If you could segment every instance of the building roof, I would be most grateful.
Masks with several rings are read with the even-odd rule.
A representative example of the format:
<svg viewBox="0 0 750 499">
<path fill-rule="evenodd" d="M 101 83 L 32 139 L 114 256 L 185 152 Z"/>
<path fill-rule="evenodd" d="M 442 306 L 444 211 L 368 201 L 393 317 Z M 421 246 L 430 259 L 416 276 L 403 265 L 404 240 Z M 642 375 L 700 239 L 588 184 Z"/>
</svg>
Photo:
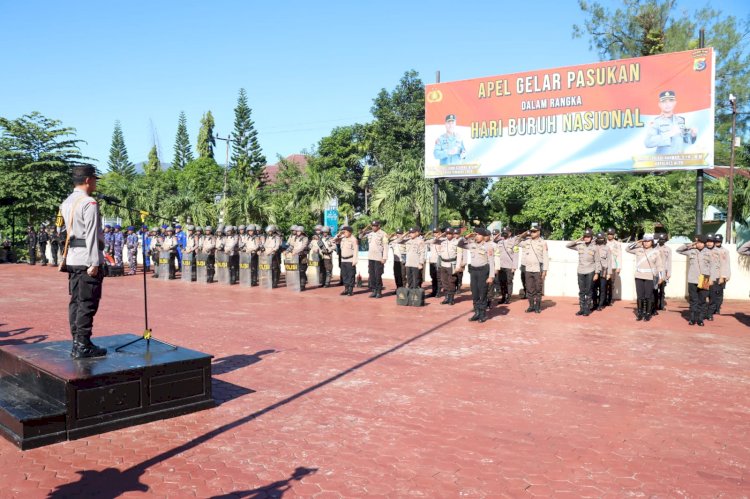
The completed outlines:
<svg viewBox="0 0 750 499">
<path fill-rule="evenodd" d="M 717 165 L 712 169 L 704 170 L 704 173 L 709 176 L 716 179 L 723 178 L 728 178 L 730 174 L 730 166 L 721 166 Z M 743 176 L 750 179 L 750 172 L 746 169 L 735 166 L 734 171 L 734 176 Z"/>
<path fill-rule="evenodd" d="M 304 171 L 308 163 L 306 155 L 302 154 L 292 154 L 283 159 L 289 162 L 295 163 L 303 171 Z M 280 162 L 275 164 L 265 166 L 265 170 L 267 178 L 268 183 L 274 183 L 277 175 L 281 166 Z"/>
</svg>

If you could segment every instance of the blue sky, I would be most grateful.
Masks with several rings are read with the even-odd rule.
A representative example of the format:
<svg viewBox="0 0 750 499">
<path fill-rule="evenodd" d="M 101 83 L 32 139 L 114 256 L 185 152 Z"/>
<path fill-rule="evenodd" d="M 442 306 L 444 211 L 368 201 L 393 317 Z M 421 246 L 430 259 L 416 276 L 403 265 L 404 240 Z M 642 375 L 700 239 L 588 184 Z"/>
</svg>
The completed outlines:
<svg viewBox="0 0 750 499">
<path fill-rule="evenodd" d="M 584 63 L 597 60 L 586 39 L 572 39 L 572 25 L 583 20 L 577 2 L 568 0 L 458 2 L 454 1 L 305 1 L 187 1 L 55 2 L 0 0 L 0 44 L 3 48 L 3 72 L 0 76 L 0 116 L 14 118 L 36 110 L 77 129 L 84 153 L 95 158 L 105 171 L 115 119 L 121 121 L 131 161 L 143 161 L 157 136 L 163 162 L 171 162 L 179 112 L 185 111 L 194 150 L 201 114 L 211 109 L 216 121 L 216 132 L 224 136 L 233 129 L 233 112 L 239 88 L 245 87 L 263 151 L 269 161 L 312 147 L 335 126 L 370 121 L 372 100 L 381 88 L 392 89 L 406 70 L 416 69 L 426 83 L 433 82 L 436 69 L 446 81 Z M 745 1 L 725 0 L 714 5 L 740 16 L 747 16 L 750 8 Z M 707 3 L 693 0 L 682 0 L 677 7 L 691 10 Z M 220 142 L 216 156 L 223 163 L 224 147 Z"/>
</svg>

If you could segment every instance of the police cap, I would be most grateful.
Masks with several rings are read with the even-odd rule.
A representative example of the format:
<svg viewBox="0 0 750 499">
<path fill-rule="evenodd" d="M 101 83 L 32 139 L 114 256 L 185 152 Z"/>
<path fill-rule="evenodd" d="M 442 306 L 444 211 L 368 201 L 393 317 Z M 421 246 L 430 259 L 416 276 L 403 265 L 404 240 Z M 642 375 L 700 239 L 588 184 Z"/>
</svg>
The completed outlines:
<svg viewBox="0 0 750 499">
<path fill-rule="evenodd" d="M 395 233 L 398 234 L 403 234 L 403 229 L 399 228 L 397 229 L 396 229 Z"/>
<path fill-rule="evenodd" d="M 644 234 L 643 239 L 645 241 L 653 241 L 654 239 L 654 238 L 653 234 L 649 233 L 645 233 L 647 234 Z"/>
<path fill-rule="evenodd" d="M 664 91 L 659 94 L 659 98 L 660 102 L 668 100 L 674 100 L 676 99 L 676 95 L 674 91 L 672 90 L 667 90 L 665 91 Z"/>
<path fill-rule="evenodd" d="M 445 122 L 451 122 L 449 121 L 455 122 L 456 120 L 456 115 L 454 114 L 448 114 L 447 116 L 446 114 Z"/>
<path fill-rule="evenodd" d="M 129 231 L 135 231 L 135 230 L 134 226 L 128 226 L 127 229 Z"/>
<path fill-rule="evenodd" d="M 381 222 L 378 220 L 373 220 L 371 223 L 372 226 L 376 226 L 380 227 L 381 226 Z"/>
<path fill-rule="evenodd" d="M 529 231 L 540 231 L 538 223 L 534 222 L 530 225 Z"/>
<path fill-rule="evenodd" d="M 723 236 L 720 234 L 715 234 L 714 237 L 714 241 L 717 242 L 723 242 Z"/>
<path fill-rule="evenodd" d="M 412 227 L 409 229 L 409 233 L 417 233 L 421 232 L 419 228 L 417 227 Z"/>
<path fill-rule="evenodd" d="M 715 237 L 713 233 L 710 233 L 706 235 L 706 242 L 713 242 L 715 241 Z"/>
<path fill-rule="evenodd" d="M 593 233 L 592 229 L 585 229 L 583 233 L 583 237 L 593 237 L 594 233 Z"/>
<path fill-rule="evenodd" d="M 607 229 L 607 234 L 609 234 L 616 235 L 616 231 L 615 229 L 610 227 L 610 228 Z"/>
<path fill-rule="evenodd" d="M 341 227 L 341 230 L 344 231 L 353 232 L 353 231 L 352 227 L 348 225 L 345 225 Z"/>
<path fill-rule="evenodd" d="M 596 239 L 599 240 L 600 240 L 605 238 L 605 234 L 603 232 L 600 232 L 596 233 Z"/>
<path fill-rule="evenodd" d="M 486 236 L 490 235 L 490 233 L 486 228 L 482 227 L 479 227 L 475 229 L 475 233 L 482 236 Z"/>
</svg>

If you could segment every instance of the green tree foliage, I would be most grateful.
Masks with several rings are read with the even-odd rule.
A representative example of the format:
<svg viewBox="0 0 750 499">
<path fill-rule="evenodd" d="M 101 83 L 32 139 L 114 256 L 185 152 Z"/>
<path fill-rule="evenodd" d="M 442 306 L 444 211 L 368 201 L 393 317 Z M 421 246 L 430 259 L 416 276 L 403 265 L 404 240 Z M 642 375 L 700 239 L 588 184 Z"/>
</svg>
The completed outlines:
<svg viewBox="0 0 750 499">
<path fill-rule="evenodd" d="M 314 215 L 319 223 L 324 223 L 323 217 L 325 209 L 333 198 L 347 198 L 353 194 L 353 189 L 350 183 L 346 181 L 343 175 L 345 170 L 338 168 L 326 168 L 324 162 L 319 157 L 310 156 L 304 173 L 300 181 L 293 190 L 295 204 L 308 207 L 310 213 Z"/>
<path fill-rule="evenodd" d="M 231 158 L 235 175 L 241 179 L 251 179 L 262 183 L 266 183 L 265 172 L 266 159 L 258 142 L 258 135 L 252 118 L 252 111 L 248 104 L 246 91 L 243 87 L 239 92 L 238 101 L 234 111 L 235 116 Z"/>
<path fill-rule="evenodd" d="M 332 169 L 336 170 L 344 182 L 348 184 L 350 193 L 339 195 L 340 207 L 342 202 L 350 205 L 360 211 L 364 211 L 364 192 L 366 183 L 361 182 L 365 176 L 366 162 L 365 157 L 366 151 L 365 142 L 366 126 L 358 124 L 335 128 L 329 135 L 321 139 L 315 152 L 316 161 L 320 163 L 320 168 L 325 170 Z"/>
<path fill-rule="evenodd" d="M 156 173 L 161 172 L 161 163 L 158 154 L 156 145 L 153 145 L 149 153 L 147 162 L 144 166 L 144 170 L 147 175 L 150 175 Z"/>
<path fill-rule="evenodd" d="M 128 178 L 132 178 L 136 172 L 135 167 L 129 159 L 120 122 L 119 120 L 115 122 L 108 162 L 109 171 L 117 173 L 123 177 Z"/>
<path fill-rule="evenodd" d="M 199 158 L 207 158 L 214 159 L 214 151 L 216 144 L 214 133 L 215 122 L 210 110 L 204 114 L 201 120 L 201 125 L 198 136 L 197 147 Z"/>
<path fill-rule="evenodd" d="M 182 111 L 179 117 L 174 149 L 175 154 L 173 159 L 172 168 L 183 169 L 190 162 L 194 160 L 187 129 L 187 121 L 184 111 Z"/>
<path fill-rule="evenodd" d="M 279 169 L 274 183 L 267 187 L 269 195 L 266 214 L 268 222 L 277 225 L 285 231 L 292 225 L 298 224 L 309 227 L 319 222 L 309 208 L 298 203 L 297 198 L 300 185 L 305 181 L 303 172 L 295 162 L 289 161 L 279 156 Z"/>
<path fill-rule="evenodd" d="M 447 205 L 455 210 L 459 215 L 461 220 L 472 222 L 477 221 L 484 222 L 488 221 L 489 215 L 489 205 L 486 194 L 489 186 L 489 181 L 485 178 L 480 178 L 476 179 L 444 180 L 439 181 L 441 186 L 445 189 L 447 196 Z"/>
<path fill-rule="evenodd" d="M 381 90 L 374 101 L 371 111 L 375 119 L 369 127 L 370 159 L 374 164 L 383 168 L 383 173 L 387 173 L 392 168 L 404 161 L 410 160 L 415 161 L 421 159 L 424 153 L 424 85 L 416 71 L 410 70 L 403 75 L 395 89 L 389 92 L 385 89 Z"/>
<path fill-rule="evenodd" d="M 58 120 L 48 118 L 36 112 L 14 119 L 0 117 L 0 199 L 6 199 L 11 202 L 9 207 L 0 208 L 0 225 L 9 226 L 14 219 L 17 223 L 37 225 L 43 221 L 52 221 L 57 213 L 59 205 L 71 189 L 70 167 L 90 159 L 81 155 L 78 144 L 82 141 L 75 138 L 75 129 L 64 125 Z"/>
<path fill-rule="evenodd" d="M 408 159 L 394 165 L 386 174 L 379 178 L 375 186 L 372 202 L 372 210 L 375 215 L 386 221 L 388 230 L 393 230 L 400 227 L 404 228 L 414 225 L 425 229 L 432 221 L 433 187 L 433 180 L 424 178 L 424 163 L 421 159 Z M 439 203 L 445 203 L 445 193 L 440 192 Z"/>
</svg>

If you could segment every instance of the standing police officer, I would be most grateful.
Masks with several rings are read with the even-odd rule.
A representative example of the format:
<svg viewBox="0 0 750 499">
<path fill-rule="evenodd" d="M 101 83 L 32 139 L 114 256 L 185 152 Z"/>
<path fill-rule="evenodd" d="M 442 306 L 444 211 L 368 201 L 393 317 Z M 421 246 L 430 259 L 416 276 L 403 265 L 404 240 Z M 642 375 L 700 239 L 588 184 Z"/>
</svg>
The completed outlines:
<svg viewBox="0 0 750 499">
<path fill-rule="evenodd" d="M 383 285 L 382 279 L 382 275 L 384 271 L 384 265 L 388 257 L 388 248 L 389 244 L 388 237 L 381 229 L 381 225 L 380 221 L 376 220 L 372 222 L 372 230 L 364 236 L 368 242 L 368 284 L 371 291 L 370 298 L 381 298 Z"/>
<path fill-rule="evenodd" d="M 128 252 L 129 271 L 128 275 L 135 275 L 137 270 L 137 262 L 138 242 L 139 244 L 137 233 L 136 235 L 134 226 L 128 226 L 127 230 L 128 234 L 126 238 L 126 245 Z"/>
<path fill-rule="evenodd" d="M 474 309 L 474 315 L 468 320 L 486 322 L 487 295 L 489 286 L 493 281 L 495 272 L 494 265 L 494 256 L 491 243 L 485 241 L 485 237 L 491 234 L 484 228 L 480 227 L 475 230 L 475 237 L 471 240 L 462 239 L 458 246 L 463 250 L 458 258 L 458 267 L 462 269 L 468 263 L 471 280 L 471 287 Z"/>
<path fill-rule="evenodd" d="M 43 225 L 39 227 L 38 236 L 38 242 L 41 258 L 41 266 L 47 266 L 48 262 L 46 251 L 47 244 L 49 237 Z"/>
<path fill-rule="evenodd" d="M 577 251 L 578 255 L 578 265 L 577 269 L 579 293 L 579 310 L 575 315 L 582 316 L 588 316 L 591 312 L 592 294 L 594 281 L 598 280 L 600 271 L 597 248 L 593 241 L 593 231 L 590 229 L 586 229 L 581 238 L 566 244 L 567 248 Z"/>
<path fill-rule="evenodd" d="M 549 261 L 548 248 L 546 242 L 541 238 L 539 228 L 537 224 L 533 223 L 529 230 L 518 236 L 520 241 L 518 245 L 522 252 L 521 264 L 525 268 L 526 292 L 526 297 L 529 302 L 529 306 L 526 310 L 527 313 L 533 312 L 537 313 L 541 313 L 541 302 L 544 282 L 549 266 Z"/>
<path fill-rule="evenodd" d="M 104 243 L 103 232 L 101 228 L 101 218 L 97 201 L 91 197 L 97 187 L 97 178 L 94 166 L 87 165 L 72 167 L 74 190 L 61 205 L 60 210 L 63 215 L 70 239 L 65 261 L 69 277 L 69 292 L 71 297 L 69 305 L 69 322 L 74 344 L 70 355 L 76 359 L 106 356 L 106 349 L 95 346 L 90 340 L 92 334 L 93 320 L 98 308 L 102 292 L 103 273 L 101 269 L 104 262 L 102 251 Z"/>
<path fill-rule="evenodd" d="M 36 263 L 37 234 L 34 230 L 33 226 L 28 226 L 26 240 L 29 256 L 28 265 L 35 265 Z"/>
<path fill-rule="evenodd" d="M 352 233 L 352 227 L 346 225 L 341 228 L 341 233 L 336 237 L 340 237 L 340 249 L 341 265 L 340 269 L 342 282 L 345 288 L 340 294 L 348 296 L 352 296 L 355 283 L 356 266 L 358 262 L 358 256 L 359 244 L 357 239 Z"/>
</svg>

